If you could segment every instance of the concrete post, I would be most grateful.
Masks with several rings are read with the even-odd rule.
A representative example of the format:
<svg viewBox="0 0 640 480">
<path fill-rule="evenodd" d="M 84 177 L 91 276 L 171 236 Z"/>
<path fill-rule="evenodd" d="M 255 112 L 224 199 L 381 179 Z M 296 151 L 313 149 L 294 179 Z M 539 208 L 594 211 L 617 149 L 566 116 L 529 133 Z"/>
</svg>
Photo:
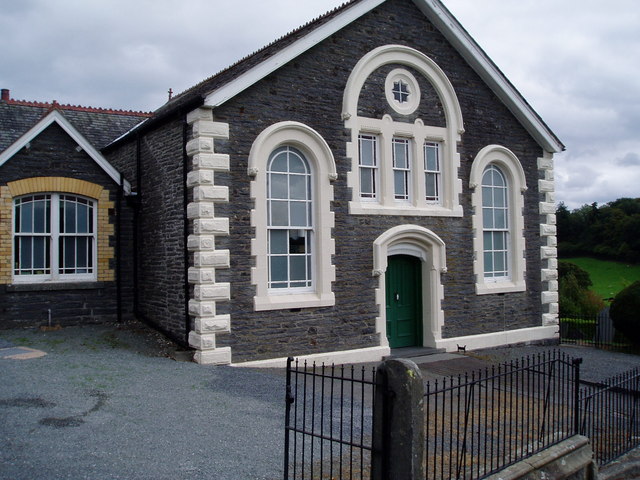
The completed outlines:
<svg viewBox="0 0 640 480">
<path fill-rule="evenodd" d="M 425 420 L 424 415 L 424 387 L 421 372 L 414 362 L 404 359 L 391 359 L 380 364 L 377 370 L 377 380 L 374 411 L 373 436 L 372 480 L 411 480 L 424 479 Z"/>
</svg>

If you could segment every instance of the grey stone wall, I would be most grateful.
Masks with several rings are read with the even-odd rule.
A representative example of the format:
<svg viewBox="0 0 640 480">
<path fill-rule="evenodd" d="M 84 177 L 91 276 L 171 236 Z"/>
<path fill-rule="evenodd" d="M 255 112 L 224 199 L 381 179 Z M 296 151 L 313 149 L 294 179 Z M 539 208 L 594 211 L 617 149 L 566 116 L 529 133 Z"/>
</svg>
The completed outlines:
<svg viewBox="0 0 640 480">
<path fill-rule="evenodd" d="M 184 342 L 186 329 L 185 301 L 184 222 L 185 210 L 183 196 L 185 186 L 183 176 L 182 121 L 175 120 L 145 135 L 140 141 L 140 186 L 136 180 L 136 146 L 135 141 L 121 147 L 116 151 L 108 153 L 108 157 L 117 167 L 130 172 L 132 187 L 137 194 L 132 203 L 138 203 L 137 217 L 132 218 L 138 239 L 137 252 L 138 259 L 136 285 L 137 308 L 136 313 L 140 318 L 150 321 L 169 334 L 177 341 Z"/>
<path fill-rule="evenodd" d="M 8 328 L 47 325 L 50 312 L 52 324 L 69 325 L 113 321 L 117 320 L 117 287 L 115 282 L 90 282 L 75 284 L 33 285 L 0 285 L 0 328 Z M 110 201 L 117 202 L 118 187 L 108 175 L 83 151 L 76 151 L 77 144 L 54 122 L 30 143 L 30 147 L 22 150 L 0 167 L 0 177 L 3 186 L 12 181 L 39 176 L 55 176 L 76 178 L 101 185 L 110 191 Z M 130 277 L 128 267 L 131 259 L 127 255 L 130 238 L 125 231 L 121 237 L 121 251 L 123 258 L 121 276 L 126 279 Z M 131 317 L 132 307 L 131 284 L 123 286 L 122 309 L 124 319 Z M 128 223 L 126 217 L 132 214 L 123 201 L 121 223 Z M 109 222 L 115 226 L 117 213 L 115 207 L 109 214 Z M 110 246 L 116 247 L 116 234 L 110 237 Z M 114 258 L 110 263 L 110 268 L 115 269 L 117 265 Z"/>
<path fill-rule="evenodd" d="M 372 277 L 372 241 L 392 226 L 408 223 L 421 225 L 434 231 L 446 242 L 448 273 L 443 276 L 445 324 L 443 331 L 445 337 L 540 325 L 541 317 L 540 294 L 539 225 L 537 181 L 537 157 L 541 155 L 541 149 L 466 63 L 410 1 L 394 0 L 382 5 L 214 111 L 214 119 L 230 123 L 230 140 L 225 144 L 217 143 L 215 151 L 231 154 L 231 171 L 226 178 L 218 176 L 217 181 L 230 187 L 230 204 L 226 206 L 231 223 L 228 244 L 219 246 L 231 250 L 231 269 L 218 279 L 232 283 L 231 333 L 219 341 L 232 347 L 234 361 L 378 345 L 373 322 L 378 314 L 373 293 L 379 281 Z M 346 184 L 346 175 L 352 164 L 345 154 L 345 143 L 351 139 L 341 120 L 342 96 L 347 79 L 355 63 L 373 48 L 391 43 L 403 44 L 417 49 L 431 58 L 445 71 L 456 91 L 461 105 L 466 131 L 459 146 L 463 192 L 460 201 L 465 211 L 465 218 L 348 215 L 350 192 Z M 332 206 L 336 219 L 333 235 L 336 241 L 335 307 L 294 311 L 252 312 L 253 289 L 250 283 L 250 240 L 253 234 L 249 225 L 250 204 L 246 171 L 249 149 L 256 136 L 270 124 L 287 120 L 300 121 L 317 130 L 329 144 L 337 162 L 338 180 L 334 182 L 335 201 Z M 527 293 L 476 296 L 473 269 L 470 192 L 468 188 L 471 163 L 479 150 L 488 144 L 501 144 L 512 150 L 522 161 L 530 189 L 525 194 L 525 233 L 527 245 Z M 388 113 L 395 119 L 403 118 L 386 105 L 383 87 L 384 78 L 392 65 L 374 73 L 367 82 L 361 97 L 361 112 L 379 116 Z M 423 95 L 418 113 L 428 123 L 442 126 L 444 121 L 441 106 L 432 88 L 414 71 L 421 84 Z"/>
</svg>

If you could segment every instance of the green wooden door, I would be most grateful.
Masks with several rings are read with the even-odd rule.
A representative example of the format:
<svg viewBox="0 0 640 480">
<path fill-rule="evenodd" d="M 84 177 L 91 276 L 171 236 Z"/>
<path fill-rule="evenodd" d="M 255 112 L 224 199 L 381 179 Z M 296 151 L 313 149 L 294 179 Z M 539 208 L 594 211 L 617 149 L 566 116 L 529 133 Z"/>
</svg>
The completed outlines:
<svg viewBox="0 0 640 480">
<path fill-rule="evenodd" d="M 386 288 L 386 312 L 387 336 L 391 348 L 396 348 L 422 345 L 421 336 L 422 315 L 421 292 L 421 262 L 419 258 L 406 255 L 395 255 L 388 258 L 388 266 L 385 278 Z"/>
</svg>

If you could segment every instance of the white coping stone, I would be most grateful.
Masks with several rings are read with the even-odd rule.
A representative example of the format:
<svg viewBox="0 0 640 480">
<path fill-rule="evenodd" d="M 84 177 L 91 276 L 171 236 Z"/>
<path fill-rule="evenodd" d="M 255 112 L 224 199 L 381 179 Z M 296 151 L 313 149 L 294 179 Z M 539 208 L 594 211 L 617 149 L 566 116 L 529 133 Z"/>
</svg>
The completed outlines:
<svg viewBox="0 0 640 480">
<path fill-rule="evenodd" d="M 540 192 L 553 192 L 555 189 L 555 184 L 553 181 L 545 180 L 539 180 L 538 183 L 538 187 Z"/>
<path fill-rule="evenodd" d="M 543 236 L 555 236 L 557 232 L 557 227 L 554 225 L 545 224 L 541 224 L 540 227 L 540 235 Z"/>
<path fill-rule="evenodd" d="M 202 334 L 206 333 L 229 332 L 230 330 L 230 315 L 221 315 L 219 316 L 197 317 L 194 320 L 194 327 L 196 332 Z"/>
<path fill-rule="evenodd" d="M 216 315 L 216 301 L 201 301 L 190 299 L 188 304 L 189 314 L 195 317 L 214 316 Z"/>
<path fill-rule="evenodd" d="M 229 218 L 215 218 L 213 219 L 199 219 L 193 220 L 193 228 L 194 234 L 205 234 L 224 235 L 228 235 L 229 231 Z"/>
<path fill-rule="evenodd" d="M 552 247 L 557 247 L 557 238 L 555 235 L 551 235 L 546 237 L 547 241 L 547 246 Z"/>
<path fill-rule="evenodd" d="M 187 120 L 186 118 L 188 124 L 192 124 L 196 121 L 200 120 L 204 120 L 213 121 L 213 110 L 209 108 L 197 108 L 187 114 Z"/>
<path fill-rule="evenodd" d="M 194 201 L 228 202 L 229 198 L 228 187 L 224 186 L 208 185 L 196 185 L 193 189 L 193 197 Z"/>
<path fill-rule="evenodd" d="M 559 302 L 559 296 L 558 292 L 547 291 L 543 291 L 541 294 L 542 303 L 545 304 L 550 304 Z"/>
<path fill-rule="evenodd" d="M 206 333 L 202 334 L 195 331 L 190 331 L 188 339 L 189 345 L 199 350 L 216 349 L 216 333 Z"/>
<path fill-rule="evenodd" d="M 212 153 L 201 153 L 193 156 L 192 163 L 194 169 L 198 168 L 203 169 L 210 169 L 216 171 L 228 171 L 230 167 L 230 157 L 228 154 Z"/>
<path fill-rule="evenodd" d="M 553 246 L 545 246 L 541 247 L 541 254 L 543 259 L 550 258 L 557 258 L 557 248 Z"/>
<path fill-rule="evenodd" d="M 187 239 L 187 249 L 191 251 L 211 251 L 215 250 L 215 235 L 198 235 L 190 234 Z"/>
<path fill-rule="evenodd" d="M 198 137 L 192 139 L 187 142 L 186 151 L 188 156 L 193 156 L 197 154 L 204 153 L 214 153 L 214 145 L 213 138 L 202 137 Z"/>
<path fill-rule="evenodd" d="M 557 223 L 557 219 L 555 213 L 553 214 L 547 214 L 546 217 L 546 224 L 552 225 L 556 225 Z"/>
<path fill-rule="evenodd" d="M 554 214 L 556 211 L 556 207 L 554 203 L 546 202 L 540 202 L 540 214 Z"/>
<path fill-rule="evenodd" d="M 557 280 L 558 278 L 558 273 L 557 269 L 542 269 L 541 272 L 542 280 L 544 281 Z"/>
<path fill-rule="evenodd" d="M 205 284 L 196 284 L 194 287 L 193 298 L 196 300 L 213 300 L 222 301 L 230 299 L 230 284 L 227 282 L 221 282 L 213 285 Z"/>
<path fill-rule="evenodd" d="M 212 252 L 202 251 L 194 253 L 194 267 L 210 267 L 227 268 L 229 267 L 230 257 L 229 250 L 217 250 Z"/>
<path fill-rule="evenodd" d="M 548 290 L 554 292 L 559 290 L 559 284 L 557 280 L 552 280 L 548 282 Z"/>
<path fill-rule="evenodd" d="M 558 315 L 559 313 L 559 303 L 550 303 L 552 304 L 548 304 L 548 312 L 549 314 Z"/>
<path fill-rule="evenodd" d="M 223 347 L 221 348 L 217 348 L 213 350 L 201 351 L 197 351 L 194 355 L 194 361 L 199 364 L 220 365 L 227 365 L 231 363 L 231 347 Z"/>
<path fill-rule="evenodd" d="M 194 187 L 202 185 L 214 185 L 214 172 L 209 170 L 195 170 L 188 173 L 186 181 L 187 187 Z"/>
<path fill-rule="evenodd" d="M 200 218 L 215 218 L 214 204 L 211 202 L 192 202 L 187 205 L 187 218 L 191 219 Z"/>
<path fill-rule="evenodd" d="M 538 168 L 542 170 L 546 170 L 553 169 L 554 163 L 554 162 L 553 158 L 538 158 Z"/>
<path fill-rule="evenodd" d="M 558 262 L 557 258 L 550 258 L 548 259 L 547 260 L 547 266 L 549 269 L 553 269 L 557 270 L 558 268 Z"/>
<path fill-rule="evenodd" d="M 556 314 L 552 313 L 547 313 L 543 314 L 543 325 L 547 326 L 554 325 L 558 325 L 559 321 L 557 313 Z"/>
<path fill-rule="evenodd" d="M 192 129 L 193 137 L 201 137 L 199 136 L 208 137 L 214 137 L 218 130 L 215 126 L 214 122 L 209 120 L 198 119 L 192 123 Z"/>
<path fill-rule="evenodd" d="M 215 283 L 215 268 L 201 268 L 189 267 L 188 272 L 188 279 L 189 283 L 194 284 L 211 284 Z"/>
</svg>

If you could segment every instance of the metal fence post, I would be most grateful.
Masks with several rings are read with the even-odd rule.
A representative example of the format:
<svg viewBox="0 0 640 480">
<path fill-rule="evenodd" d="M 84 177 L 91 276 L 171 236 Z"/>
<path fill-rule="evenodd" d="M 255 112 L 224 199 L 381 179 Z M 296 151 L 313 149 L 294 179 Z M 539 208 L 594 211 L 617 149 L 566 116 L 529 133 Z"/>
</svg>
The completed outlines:
<svg viewBox="0 0 640 480">
<path fill-rule="evenodd" d="M 420 370 L 414 362 L 404 359 L 391 359 L 379 364 L 376 375 L 376 387 L 373 426 L 373 445 L 371 479 L 376 480 L 415 480 L 424 478 L 425 421 L 424 416 L 424 389 L 423 380 Z"/>
<path fill-rule="evenodd" d="M 572 364 L 574 369 L 574 431 L 575 435 L 580 434 L 580 366 L 582 362 L 582 358 L 576 358 L 572 360 Z"/>
<path fill-rule="evenodd" d="M 286 383 L 285 406 L 285 428 L 284 451 L 284 479 L 289 479 L 289 461 L 290 429 L 289 431 L 290 423 L 291 405 L 295 400 L 295 398 L 292 394 L 291 387 L 291 367 L 293 360 L 292 356 L 287 358 L 286 375 Z"/>
</svg>

